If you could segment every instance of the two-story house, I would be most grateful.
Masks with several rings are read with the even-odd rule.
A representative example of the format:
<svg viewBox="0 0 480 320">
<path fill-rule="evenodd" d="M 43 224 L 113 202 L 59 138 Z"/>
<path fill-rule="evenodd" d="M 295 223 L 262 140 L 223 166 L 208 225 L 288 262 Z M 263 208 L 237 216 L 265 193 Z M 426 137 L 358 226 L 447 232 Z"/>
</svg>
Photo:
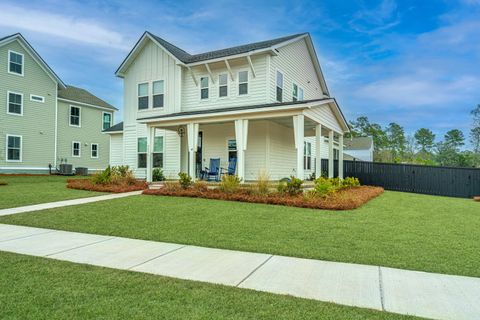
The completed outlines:
<svg viewBox="0 0 480 320">
<path fill-rule="evenodd" d="M 71 164 L 75 167 L 86 167 L 92 170 L 103 170 L 109 163 L 109 137 L 101 132 L 113 124 L 114 113 L 117 109 L 85 90 L 71 86 L 67 86 L 40 56 L 21 34 L 15 34 L 0 39 L 0 173 L 47 173 L 50 165 L 55 169 L 62 162 Z"/>
<path fill-rule="evenodd" d="M 242 180 L 255 180 L 260 173 L 267 174 L 273 181 L 293 174 L 303 179 L 308 171 L 319 167 L 322 156 L 322 137 L 329 136 L 328 159 L 334 159 L 334 142 L 338 142 L 339 162 L 343 163 L 343 135 L 348 129 L 346 121 L 336 101 L 329 94 L 310 35 L 306 33 L 193 55 L 146 31 L 117 70 L 116 75 L 124 80 L 124 122 L 117 125 L 107 131 L 111 134 L 111 164 L 126 164 L 135 170 L 137 176 L 152 181 L 152 168 L 161 167 L 168 177 L 175 178 L 179 172 L 188 172 L 191 177 L 198 177 L 200 169 L 209 165 L 209 159 L 220 158 L 222 167 L 226 167 L 230 158 L 236 158 L 237 165 L 236 172 Z M 310 137 L 317 148 L 307 148 L 306 137 Z M 329 175 L 333 175 L 334 162 L 330 161 Z"/>
</svg>

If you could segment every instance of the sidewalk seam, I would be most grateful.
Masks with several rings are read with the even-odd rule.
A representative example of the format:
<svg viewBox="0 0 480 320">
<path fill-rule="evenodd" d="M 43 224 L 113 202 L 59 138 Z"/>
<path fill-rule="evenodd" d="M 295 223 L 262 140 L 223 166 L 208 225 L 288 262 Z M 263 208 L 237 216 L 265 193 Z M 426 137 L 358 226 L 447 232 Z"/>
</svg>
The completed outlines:
<svg viewBox="0 0 480 320">
<path fill-rule="evenodd" d="M 164 253 L 154 257 L 142 262 L 131 267 L 127 268 L 127 270 L 131 270 L 142 265 L 147 263 L 151 261 L 169 254 L 184 248 L 188 246 L 189 245 L 183 245 L 182 247 L 176 248 Z"/>
<path fill-rule="evenodd" d="M 234 286 L 237 287 L 238 287 L 245 281 L 250 277 L 259 269 L 269 261 L 274 255 L 270 255 L 268 258 L 255 268 L 244 278 L 236 285 Z"/>
<path fill-rule="evenodd" d="M 115 237 L 110 237 L 112 238 L 105 239 L 82 245 L 76 247 L 63 250 L 53 253 L 45 255 L 44 257 L 51 257 L 55 255 L 70 251 L 85 247 L 96 244 L 104 242 L 115 239 Z"/>
<path fill-rule="evenodd" d="M 54 232 L 58 232 L 60 230 L 49 230 L 49 231 L 33 234 L 19 237 L 11 239 L 3 240 L 0 241 L 0 243 L 11 241 L 18 240 L 22 239 L 39 235 L 42 235 Z"/>
<path fill-rule="evenodd" d="M 383 280 L 382 273 L 380 265 L 378 268 L 379 276 L 379 284 L 380 298 L 381 306 L 383 311 L 387 311 L 385 309 L 385 303 L 383 283 Z"/>
</svg>

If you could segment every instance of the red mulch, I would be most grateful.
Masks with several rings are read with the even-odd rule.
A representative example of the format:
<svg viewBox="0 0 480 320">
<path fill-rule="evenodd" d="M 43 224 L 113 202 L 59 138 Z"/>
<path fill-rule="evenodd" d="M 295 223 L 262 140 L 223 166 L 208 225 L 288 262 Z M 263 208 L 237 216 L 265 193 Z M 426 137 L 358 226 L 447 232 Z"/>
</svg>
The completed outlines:
<svg viewBox="0 0 480 320">
<path fill-rule="evenodd" d="M 133 184 L 125 184 L 127 183 L 119 184 L 105 184 L 107 185 L 99 184 L 93 184 L 90 179 L 67 179 L 67 188 L 83 190 L 114 193 L 119 193 L 135 191 L 147 189 L 148 187 L 147 183 L 143 181 L 137 181 Z"/>
<path fill-rule="evenodd" d="M 474 199 L 474 201 L 476 201 L 480 202 L 480 196 L 476 196 L 472 199 Z"/>
<path fill-rule="evenodd" d="M 253 194 L 247 190 L 240 190 L 234 193 L 225 193 L 218 189 L 206 190 L 200 190 L 193 188 L 188 189 L 174 188 L 148 189 L 143 191 L 143 194 L 152 195 L 171 196 L 201 198 L 255 203 L 259 203 L 317 209 L 340 210 L 348 210 L 357 208 L 383 193 L 384 189 L 380 187 L 364 186 L 359 186 L 342 190 L 326 198 L 311 198 L 301 195 L 295 196 L 281 195 L 274 193 L 266 195 Z"/>
</svg>

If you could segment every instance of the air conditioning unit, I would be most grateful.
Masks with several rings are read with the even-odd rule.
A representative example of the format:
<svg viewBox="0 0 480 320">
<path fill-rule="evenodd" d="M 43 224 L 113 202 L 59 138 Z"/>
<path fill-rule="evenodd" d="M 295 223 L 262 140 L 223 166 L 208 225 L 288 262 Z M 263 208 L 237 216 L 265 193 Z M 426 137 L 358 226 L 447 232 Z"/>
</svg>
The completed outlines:
<svg viewBox="0 0 480 320">
<path fill-rule="evenodd" d="M 61 175 L 72 175 L 73 173 L 73 168 L 71 164 L 60 164 L 59 167 L 59 171 Z"/>
<path fill-rule="evenodd" d="M 88 174 L 88 168 L 82 167 L 76 167 L 75 170 L 76 175 L 87 176 Z"/>
</svg>

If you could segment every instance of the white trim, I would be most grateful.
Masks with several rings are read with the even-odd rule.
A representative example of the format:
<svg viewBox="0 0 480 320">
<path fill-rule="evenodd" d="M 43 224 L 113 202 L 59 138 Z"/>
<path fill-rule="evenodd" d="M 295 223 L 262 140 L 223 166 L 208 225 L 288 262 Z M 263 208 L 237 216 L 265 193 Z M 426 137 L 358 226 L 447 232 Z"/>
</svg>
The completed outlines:
<svg viewBox="0 0 480 320">
<path fill-rule="evenodd" d="M 248 56 L 252 56 L 258 54 L 265 53 L 269 53 L 272 55 L 277 55 L 277 54 L 272 47 L 267 47 L 269 48 L 259 49 L 255 50 L 244 53 L 226 56 L 227 57 L 222 57 L 205 60 L 200 61 L 191 63 L 179 63 L 180 65 L 188 67 L 191 67 L 205 64 L 206 63 L 211 63 L 224 61 L 226 59 L 232 60 L 235 59 Z"/>
<path fill-rule="evenodd" d="M 71 146 L 71 151 L 72 157 L 79 158 L 81 157 L 81 142 L 77 141 L 72 141 Z M 74 155 L 74 144 L 77 143 L 78 143 L 79 146 L 78 151 L 79 149 L 79 153 L 78 155 Z"/>
<path fill-rule="evenodd" d="M 73 105 L 69 105 L 68 122 L 68 123 L 70 127 L 74 127 L 81 128 L 81 114 L 82 112 L 81 108 L 83 107 Z M 75 125 L 71 123 L 71 112 L 72 108 L 78 108 L 79 110 L 79 125 Z"/>
<path fill-rule="evenodd" d="M 58 99 L 55 99 L 55 119 L 54 138 L 54 166 L 56 169 L 57 164 L 58 146 Z M 58 97 L 58 86 L 56 86 L 55 91 L 56 96 L 54 97 Z"/>
<path fill-rule="evenodd" d="M 211 95 L 209 94 L 211 93 L 210 86 L 210 77 L 209 75 L 199 76 L 199 98 L 200 102 L 207 101 L 209 100 Z M 202 99 L 202 89 L 207 89 L 208 94 L 207 98 Z M 206 78 L 208 82 L 208 86 L 205 88 L 202 87 L 202 78 Z"/>
<path fill-rule="evenodd" d="M 13 50 L 8 50 L 8 56 L 7 73 L 15 75 L 24 77 L 25 61 L 24 54 L 17 52 Z M 21 56 L 22 58 L 22 66 L 21 64 L 22 69 L 22 73 L 11 72 L 10 69 L 10 64 L 11 62 L 10 57 L 10 53 L 13 53 Z"/>
<path fill-rule="evenodd" d="M 12 91 L 7 91 L 7 97 L 6 102 L 7 100 L 6 109 L 6 113 L 10 115 L 21 116 L 23 116 L 24 104 L 24 97 L 23 93 L 16 92 Z M 20 95 L 21 97 L 21 112 L 20 114 L 16 113 L 13 113 L 9 111 L 9 105 L 10 101 L 9 99 L 10 93 L 13 94 Z"/>
<path fill-rule="evenodd" d="M 152 90 L 151 91 L 151 109 L 154 110 L 165 110 L 166 98 L 166 83 L 165 79 L 158 79 L 156 80 L 152 80 L 151 83 Z M 154 83 L 156 82 L 162 82 L 163 84 L 163 93 L 159 94 L 155 94 L 158 95 L 163 95 L 163 106 L 161 107 L 154 107 Z"/>
<path fill-rule="evenodd" d="M 278 102 L 285 102 L 284 96 L 285 78 L 285 74 L 281 69 L 277 68 L 276 67 L 275 74 L 275 101 Z M 277 76 L 279 72 L 282 76 L 282 87 L 281 85 L 282 93 L 282 97 L 281 101 L 277 100 L 277 87 L 279 87 L 278 84 L 278 78 Z"/>
<path fill-rule="evenodd" d="M 229 83 L 229 76 L 228 72 L 226 73 L 224 72 L 217 74 L 218 78 L 218 99 L 224 99 L 229 97 L 230 90 Z M 220 87 L 224 87 L 226 86 L 227 88 L 227 95 L 225 96 L 220 96 L 220 91 L 221 93 Z M 220 80 L 220 76 L 224 76 L 222 75 L 226 75 L 226 83 L 227 84 L 221 85 Z"/>
<path fill-rule="evenodd" d="M 90 158 L 93 159 L 98 159 L 99 157 L 99 143 L 91 143 L 90 146 Z M 94 158 L 93 153 L 93 145 L 96 145 L 97 146 L 97 150 L 96 151 L 97 154 Z"/>
<path fill-rule="evenodd" d="M 114 112 L 114 111 L 118 111 L 117 110 L 115 107 L 114 109 L 105 107 L 98 106 L 82 102 L 67 99 L 58 97 L 58 94 L 57 96 L 59 101 L 66 102 L 72 104 L 76 104 L 89 107 L 101 109 Z"/>
<path fill-rule="evenodd" d="M 249 72 L 248 68 L 242 68 L 238 70 L 237 71 L 237 97 L 241 97 L 248 96 L 250 92 L 250 70 Z M 247 81 L 245 82 L 240 82 L 240 76 L 239 78 L 240 72 L 247 72 Z M 240 94 L 240 84 L 244 84 L 246 83 L 247 85 L 247 93 L 245 94 Z"/>
<path fill-rule="evenodd" d="M 0 167 L 0 170 L 49 170 L 49 168 L 47 166 L 46 168 L 40 167 L 18 167 L 8 166 L 6 167 Z"/>
<path fill-rule="evenodd" d="M 137 90 L 136 109 L 138 111 L 143 111 L 151 109 L 150 88 L 150 82 L 148 81 L 145 81 L 141 82 L 137 82 Z M 142 97 L 147 97 L 147 108 L 144 108 L 140 109 L 139 106 L 139 98 L 144 98 Z M 140 92 L 139 91 L 140 85 L 142 85 L 145 84 L 147 85 L 147 95 L 144 95 L 140 96 Z"/>
<path fill-rule="evenodd" d="M 34 102 L 43 103 L 45 102 L 45 98 L 43 96 L 32 94 L 30 94 L 30 101 Z M 39 98 L 41 98 L 41 100 L 35 100 L 34 97 Z"/>
<path fill-rule="evenodd" d="M 102 111 L 102 119 L 101 124 L 102 122 L 101 127 L 102 127 L 101 131 L 103 131 L 109 128 L 103 128 L 104 122 L 104 114 L 110 114 L 111 118 L 110 116 L 110 124 L 109 129 L 112 125 L 113 121 L 113 114 L 112 112 Z"/>
<path fill-rule="evenodd" d="M 6 150 L 5 161 L 8 162 L 12 162 L 19 163 L 23 162 L 23 137 L 22 135 L 6 134 L 6 137 L 5 142 L 6 140 L 5 146 Z M 20 145 L 19 160 L 9 160 L 8 157 L 8 138 L 10 137 L 15 137 L 20 138 Z"/>
<path fill-rule="evenodd" d="M 305 97 L 305 95 L 304 97 L 305 92 L 304 88 L 297 83 L 296 82 L 292 82 L 292 101 L 303 101 Z M 297 86 L 297 96 L 295 98 L 294 95 L 293 94 L 294 90 L 294 86 Z M 302 99 L 299 98 L 300 89 L 303 93 Z M 294 98 L 298 99 L 296 100 L 294 100 Z"/>
</svg>

